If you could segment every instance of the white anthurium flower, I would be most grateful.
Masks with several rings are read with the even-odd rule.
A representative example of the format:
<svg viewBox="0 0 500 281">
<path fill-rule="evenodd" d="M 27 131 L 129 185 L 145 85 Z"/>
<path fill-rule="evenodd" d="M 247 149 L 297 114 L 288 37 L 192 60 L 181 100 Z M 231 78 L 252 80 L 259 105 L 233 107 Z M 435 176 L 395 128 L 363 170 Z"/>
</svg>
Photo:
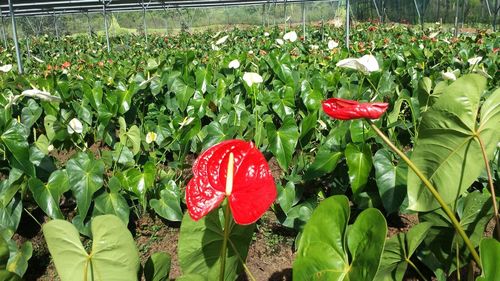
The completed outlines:
<svg viewBox="0 0 500 281">
<path fill-rule="evenodd" d="M 80 120 L 76 118 L 73 118 L 69 123 L 67 127 L 67 130 L 69 134 L 77 133 L 80 134 L 83 132 L 83 126 Z"/>
<path fill-rule="evenodd" d="M 249 50 L 248 53 L 248 55 L 253 55 L 254 54 L 253 50 Z"/>
<path fill-rule="evenodd" d="M 333 49 L 338 47 L 339 45 L 339 43 L 333 40 L 329 40 L 328 44 L 328 48 L 329 50 L 333 50 Z"/>
<path fill-rule="evenodd" d="M 9 72 L 12 68 L 12 64 L 6 64 L 8 65 L 4 65 L 0 67 L 0 71 L 4 72 L 5 73 Z"/>
<path fill-rule="evenodd" d="M 284 43 L 284 41 L 283 40 L 278 38 L 277 40 L 276 38 L 276 43 L 279 45 L 283 45 Z"/>
<path fill-rule="evenodd" d="M 235 59 L 230 62 L 229 63 L 228 67 L 234 69 L 236 69 L 240 67 L 240 62 L 236 59 Z"/>
<path fill-rule="evenodd" d="M 44 63 L 46 62 L 37 57 L 33 55 L 32 54 L 33 59 L 39 63 Z"/>
<path fill-rule="evenodd" d="M 264 32 L 264 36 L 267 37 L 271 36 L 270 35 L 270 33 L 268 32 Z"/>
<path fill-rule="evenodd" d="M 285 34 L 284 33 L 283 40 L 287 41 L 285 40 L 287 40 L 291 42 L 295 42 L 296 41 L 298 37 L 297 38 L 297 33 L 294 31 L 290 31 L 292 32 L 289 32 Z"/>
<path fill-rule="evenodd" d="M 219 47 L 213 44 L 211 46 L 212 50 L 217 51 L 219 50 Z"/>
<path fill-rule="evenodd" d="M 478 56 L 476 57 L 475 57 L 468 59 L 468 63 L 471 65 L 475 65 L 479 63 L 483 58 L 482 56 Z"/>
<path fill-rule="evenodd" d="M 50 152 L 54 150 L 54 147 L 51 143 L 50 146 L 49 144 L 47 148 L 48 152 Z"/>
<path fill-rule="evenodd" d="M 146 139 L 145 139 L 147 144 L 151 144 L 151 143 L 156 141 L 157 139 L 157 134 L 154 132 L 148 132 L 146 135 Z"/>
<path fill-rule="evenodd" d="M 181 128 L 182 128 L 192 123 L 195 119 L 194 117 L 185 117 L 182 122 L 179 123 L 180 127 Z"/>
<path fill-rule="evenodd" d="M 229 37 L 229 35 L 226 35 L 222 37 L 216 41 L 215 45 L 219 45 L 224 44 Z"/>
<path fill-rule="evenodd" d="M 436 32 L 434 32 L 429 35 L 429 39 L 430 37 L 431 39 L 436 37 L 440 32 L 438 31 Z"/>
<path fill-rule="evenodd" d="M 263 82 L 263 78 L 259 74 L 252 72 L 247 72 L 243 74 L 243 79 L 250 88 L 253 84 L 258 84 Z"/>
<path fill-rule="evenodd" d="M 423 44 L 419 44 L 419 48 L 423 50 L 425 48 Z"/>
<path fill-rule="evenodd" d="M 21 93 L 21 96 L 36 98 L 37 98 L 43 101 L 56 102 L 60 102 L 63 100 L 62 99 L 56 96 L 51 95 L 49 92 L 38 90 L 40 89 L 29 89 L 31 90 L 26 90 Z"/>
<path fill-rule="evenodd" d="M 376 59 L 373 55 L 365 55 L 359 59 L 351 58 L 344 59 L 340 61 L 335 65 L 338 67 L 353 69 L 363 72 L 366 74 L 376 71 L 380 70 L 379 64 L 378 63 Z"/>
<path fill-rule="evenodd" d="M 317 45 L 310 45 L 310 49 L 313 50 L 318 50 L 319 48 L 319 46 Z"/>
<path fill-rule="evenodd" d="M 449 71 L 447 72 L 442 72 L 441 75 L 444 80 L 448 80 L 455 81 L 457 78 L 455 74 L 454 73 L 454 72 Z"/>
</svg>

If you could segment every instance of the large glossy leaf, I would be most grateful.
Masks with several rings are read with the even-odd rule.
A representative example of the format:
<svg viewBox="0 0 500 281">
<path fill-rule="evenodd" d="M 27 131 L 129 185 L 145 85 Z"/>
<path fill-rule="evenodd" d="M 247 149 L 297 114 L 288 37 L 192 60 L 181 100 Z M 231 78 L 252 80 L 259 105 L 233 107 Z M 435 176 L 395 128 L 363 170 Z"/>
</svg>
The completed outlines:
<svg viewBox="0 0 500 281">
<path fill-rule="evenodd" d="M 402 281 L 408 265 L 408 263 L 414 252 L 424 239 L 432 224 L 428 222 L 424 222 L 418 224 L 413 227 L 406 233 L 399 233 L 386 241 L 381 263 L 375 279 L 377 281 Z"/>
<path fill-rule="evenodd" d="M 33 249 L 31 242 L 27 241 L 18 248 L 17 247 L 16 243 L 12 243 L 11 255 L 10 255 L 8 263 L 6 269 L 11 272 L 15 273 L 19 276 L 23 276 L 28 268 L 28 262 L 32 255 Z"/>
<path fill-rule="evenodd" d="M 392 213 L 398 211 L 406 196 L 407 166 L 401 163 L 396 166 L 393 162 L 393 157 L 392 153 L 385 149 L 381 149 L 376 152 L 373 160 L 375 169 L 375 173 L 378 190 L 384 207 L 388 213 Z"/>
<path fill-rule="evenodd" d="M 367 209 L 360 214 L 353 225 L 348 230 L 348 222 L 350 214 L 349 200 L 344 196 L 333 196 L 323 201 L 316 209 L 305 227 L 299 242 L 299 247 L 293 267 L 293 280 L 373 280 L 378 269 L 385 241 L 387 226 L 383 215 L 376 209 Z"/>
<path fill-rule="evenodd" d="M 219 280 L 220 258 L 220 253 L 223 241 L 223 228 L 221 222 L 223 215 L 219 216 L 219 210 L 215 210 L 196 222 L 186 213 L 182 221 L 181 226 L 178 248 L 179 263 L 181 267 L 183 274 L 201 274 L 207 277 L 208 280 Z M 245 262 L 253 232 L 254 224 L 248 225 L 236 225 L 233 220 L 230 225 L 230 230 L 227 255 L 226 259 L 225 280 L 235 280 L 237 276 L 242 270 L 241 260 Z"/>
<path fill-rule="evenodd" d="M 21 116 L 21 121 L 25 126 L 28 129 L 30 129 L 40 117 L 42 114 L 43 110 L 38 104 L 35 100 L 29 98 L 27 106 L 22 109 Z"/>
<path fill-rule="evenodd" d="M 98 215 L 103 215 L 107 214 L 114 215 L 120 218 L 125 225 L 128 225 L 130 212 L 130 208 L 129 205 L 125 199 L 119 192 L 115 191 L 109 192 L 105 191 L 95 198 L 95 202 L 93 216 Z"/>
<path fill-rule="evenodd" d="M 50 176 L 47 185 L 37 178 L 33 178 L 29 180 L 28 184 L 34 198 L 38 205 L 47 215 L 53 219 L 62 219 L 64 218 L 59 207 L 59 202 L 61 195 L 65 192 L 70 189 L 68 176 L 65 170 L 55 170 Z"/>
<path fill-rule="evenodd" d="M 70 186 L 73 193 L 76 198 L 78 209 L 78 214 L 83 218 L 85 218 L 89 209 L 93 194 L 103 186 L 104 162 L 101 160 L 95 160 L 93 155 L 81 152 L 68 161 L 68 162 L 66 167 L 69 179 Z"/>
<path fill-rule="evenodd" d="M 3 143 L 13 155 L 13 160 L 17 162 L 22 170 L 28 175 L 35 178 L 35 169 L 33 165 L 30 161 L 29 152 L 29 145 L 27 140 L 28 136 L 26 128 L 22 123 L 17 122 L 17 120 L 13 119 L 0 137 L 1 143 Z"/>
<path fill-rule="evenodd" d="M 124 224 L 118 217 L 111 215 L 104 215 L 93 218 L 91 225 L 93 240 L 91 252 L 87 253 L 80 241 L 79 233 L 71 223 L 63 220 L 54 220 L 47 223 L 43 226 L 43 232 L 50 252 L 53 258 L 58 274 L 62 281 L 85 281 L 89 280 L 100 281 L 136 281 L 140 264 L 138 252 L 132 236 Z"/>
<path fill-rule="evenodd" d="M 182 221 L 182 212 L 180 204 L 180 193 L 179 189 L 174 181 L 171 180 L 166 184 L 165 189 L 161 190 L 160 195 L 160 199 L 154 199 L 150 200 L 150 206 L 154 209 L 157 214 L 166 219 L 172 221 Z"/>
<path fill-rule="evenodd" d="M 268 126 L 269 148 L 276 158 L 280 167 L 284 170 L 287 170 L 289 166 L 293 156 L 298 141 L 299 135 L 298 129 L 293 118 L 287 118 L 282 125 L 277 131 L 271 123 L 269 127 Z"/>
<path fill-rule="evenodd" d="M 0 234 L 6 241 L 10 240 L 13 235 L 16 231 L 18 227 L 21 218 L 21 214 L 23 209 L 23 205 L 20 196 L 16 196 L 9 202 L 7 206 L 0 206 Z"/>
<path fill-rule="evenodd" d="M 194 94 L 194 89 L 185 84 L 182 80 L 178 79 L 175 79 L 172 85 L 170 90 L 174 93 L 176 98 L 179 105 L 179 109 L 183 111 L 185 110 L 189 102 L 189 101 Z"/>
<path fill-rule="evenodd" d="M 146 195 L 148 191 L 152 188 L 154 183 L 156 172 L 156 168 L 152 162 L 147 162 L 143 167 L 143 172 L 137 169 L 132 169 L 128 170 L 126 174 L 127 178 L 127 188 L 136 195 L 140 203 L 145 211 L 147 205 L 147 201 Z"/>
<path fill-rule="evenodd" d="M 482 275 L 475 280 L 478 281 L 487 281 L 500 280 L 500 267 L 498 266 L 498 262 L 500 259 L 500 242 L 492 238 L 486 238 L 481 241 L 480 248 L 480 254 L 483 271 Z"/>
<path fill-rule="evenodd" d="M 132 125 L 127 131 L 126 127 L 126 123 L 125 120 L 121 117 L 119 118 L 120 128 L 120 135 L 119 133 L 120 143 L 132 149 L 132 153 L 135 155 L 139 153 L 141 145 L 141 135 L 140 130 L 136 125 Z"/>
<path fill-rule="evenodd" d="M 481 138 L 486 147 L 487 155 L 490 159 L 499 140 L 500 134 L 500 106 L 500 89 L 491 94 L 480 109 L 480 103 L 481 95 L 486 86 L 486 79 L 479 75 L 471 74 L 460 78 L 445 89 L 441 95 L 428 111 L 424 113 L 419 132 L 419 138 L 411 158 L 414 163 L 435 186 L 445 202 L 451 204 L 473 183 L 484 169 L 484 162 L 479 143 L 477 138 Z M 417 211 L 429 211 L 440 207 L 436 201 L 413 171 L 409 171 L 408 182 L 409 209 Z"/>
<path fill-rule="evenodd" d="M 372 157 L 371 153 L 370 146 L 367 144 L 360 146 L 354 145 L 356 144 L 349 143 L 345 150 L 345 155 L 348 167 L 348 172 L 352 190 L 355 195 L 359 194 L 364 191 L 370 172 L 372 168 Z"/>
<path fill-rule="evenodd" d="M 339 160 L 344 154 L 340 151 L 335 151 L 325 146 L 319 147 L 319 149 L 313 162 L 307 169 L 304 177 L 306 180 L 320 177 L 330 173 L 335 169 Z"/>
<path fill-rule="evenodd" d="M 457 234 L 448 217 L 440 208 L 431 212 L 420 215 L 420 221 L 431 222 L 433 225 L 427 234 L 424 241 L 425 249 L 421 254 L 421 260 L 432 269 L 436 263 L 438 266 L 434 270 L 442 270 L 446 273 L 451 273 L 456 269 L 458 256 L 460 267 L 465 266 L 472 258 L 461 237 Z M 493 216 L 491 197 L 487 194 L 477 191 L 469 194 L 465 197 L 460 198 L 457 203 L 457 212 L 460 224 L 475 247 L 479 245 L 487 224 Z"/>
<path fill-rule="evenodd" d="M 151 255 L 146 262 L 144 268 L 144 276 L 146 281 L 169 281 L 168 275 L 169 277 L 171 262 L 171 258 L 168 253 L 160 252 L 156 252 Z"/>
</svg>

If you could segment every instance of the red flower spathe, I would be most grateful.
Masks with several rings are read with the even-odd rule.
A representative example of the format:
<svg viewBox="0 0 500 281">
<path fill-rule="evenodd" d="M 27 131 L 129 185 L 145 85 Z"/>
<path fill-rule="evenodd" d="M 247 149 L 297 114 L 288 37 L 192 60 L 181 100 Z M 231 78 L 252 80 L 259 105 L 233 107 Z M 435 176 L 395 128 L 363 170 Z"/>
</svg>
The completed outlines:
<svg viewBox="0 0 500 281">
<path fill-rule="evenodd" d="M 331 98 L 322 102 L 322 107 L 326 114 L 333 118 L 343 120 L 359 119 L 360 118 L 377 119 L 386 111 L 388 107 L 388 103 L 360 103 L 356 101 L 337 98 Z"/>
<path fill-rule="evenodd" d="M 220 143 L 208 149 L 199 156 L 192 167 L 194 176 L 189 182 L 186 188 L 186 201 L 189 213 L 192 219 L 197 221 L 221 204 L 226 195 L 226 184 L 229 156 L 232 152 L 234 156 L 234 166 L 232 190 L 228 196 L 228 200 L 232 215 L 236 223 L 245 225 L 253 223 L 259 219 L 275 200 L 277 194 L 275 183 L 266 160 L 260 151 L 254 147 L 253 143 L 240 140 L 229 140 Z"/>
</svg>

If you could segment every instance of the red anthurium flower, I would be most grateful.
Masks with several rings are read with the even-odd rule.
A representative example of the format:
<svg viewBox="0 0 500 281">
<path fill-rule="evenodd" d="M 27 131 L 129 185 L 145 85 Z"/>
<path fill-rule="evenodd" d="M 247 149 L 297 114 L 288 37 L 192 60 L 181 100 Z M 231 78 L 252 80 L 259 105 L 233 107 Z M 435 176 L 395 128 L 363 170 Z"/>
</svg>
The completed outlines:
<svg viewBox="0 0 500 281">
<path fill-rule="evenodd" d="M 68 68 L 72 65 L 71 64 L 69 61 L 67 61 L 65 62 L 61 65 L 62 70 L 63 69 Z"/>
<path fill-rule="evenodd" d="M 388 107 L 388 103 L 360 103 L 356 101 L 337 98 L 331 98 L 322 102 L 323 110 L 331 117 L 336 119 L 345 120 L 358 119 L 360 118 L 377 119 L 386 111 Z"/>
<path fill-rule="evenodd" d="M 240 140 L 228 140 L 211 147 L 200 155 L 195 162 L 192 168 L 194 176 L 189 182 L 186 188 L 186 201 L 189 213 L 192 219 L 197 221 L 221 204 L 226 196 L 235 222 L 243 225 L 253 223 L 259 219 L 275 200 L 277 193 L 274 181 L 265 158 L 253 143 Z"/>
</svg>

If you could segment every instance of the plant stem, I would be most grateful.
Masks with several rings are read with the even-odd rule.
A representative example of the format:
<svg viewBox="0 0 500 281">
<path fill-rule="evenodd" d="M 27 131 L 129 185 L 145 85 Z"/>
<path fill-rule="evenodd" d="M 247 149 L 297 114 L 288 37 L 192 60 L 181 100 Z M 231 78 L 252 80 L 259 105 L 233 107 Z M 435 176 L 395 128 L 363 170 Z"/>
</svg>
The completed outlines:
<svg viewBox="0 0 500 281">
<path fill-rule="evenodd" d="M 227 253 L 227 244 L 229 237 L 229 229 L 231 217 L 230 216 L 230 209 L 228 200 L 226 200 L 226 206 L 224 212 L 224 233 L 223 242 L 220 255 L 221 259 L 220 273 L 219 278 L 220 281 L 224 281 L 225 273 L 226 251 Z"/>
<path fill-rule="evenodd" d="M 406 259 L 406 261 L 417 273 L 422 279 L 424 281 L 428 281 L 427 277 L 426 279 L 425 277 L 416 266 L 410 259 Z"/>
<path fill-rule="evenodd" d="M 439 203 L 443 210 L 450 219 L 455 229 L 462 238 L 463 239 L 473 258 L 481 269 L 481 264 L 479 256 L 475 248 L 460 224 L 453 213 L 448 206 L 444 201 L 436 189 L 420 170 L 402 151 L 398 149 L 380 129 L 370 120 L 366 119 L 367 121 L 373 129 L 391 149 L 395 152 L 401 157 L 420 179 L 431 193 L 438 203 Z"/>
<path fill-rule="evenodd" d="M 496 231 L 497 239 L 500 239 L 500 225 L 499 212 L 496 199 L 495 191 L 493 183 L 491 171 L 488 158 L 487 157 L 484 144 L 482 140 L 478 135 L 475 136 L 479 142 L 482 153 L 486 168 L 487 172 L 489 186 L 493 205 L 495 222 L 496 224 Z"/>
</svg>

